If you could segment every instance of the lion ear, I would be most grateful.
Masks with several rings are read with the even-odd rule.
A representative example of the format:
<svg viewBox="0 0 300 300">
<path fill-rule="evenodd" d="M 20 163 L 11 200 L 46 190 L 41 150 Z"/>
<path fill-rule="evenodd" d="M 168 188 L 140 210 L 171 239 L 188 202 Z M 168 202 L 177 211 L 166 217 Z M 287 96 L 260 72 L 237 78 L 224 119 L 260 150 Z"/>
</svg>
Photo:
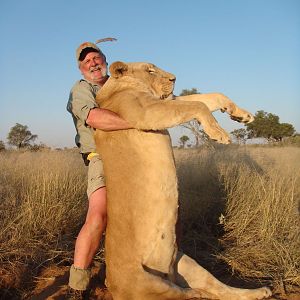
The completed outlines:
<svg viewBox="0 0 300 300">
<path fill-rule="evenodd" d="M 126 63 L 119 61 L 112 63 L 109 68 L 111 75 L 114 78 L 118 78 L 126 74 L 128 70 L 128 65 Z"/>
</svg>

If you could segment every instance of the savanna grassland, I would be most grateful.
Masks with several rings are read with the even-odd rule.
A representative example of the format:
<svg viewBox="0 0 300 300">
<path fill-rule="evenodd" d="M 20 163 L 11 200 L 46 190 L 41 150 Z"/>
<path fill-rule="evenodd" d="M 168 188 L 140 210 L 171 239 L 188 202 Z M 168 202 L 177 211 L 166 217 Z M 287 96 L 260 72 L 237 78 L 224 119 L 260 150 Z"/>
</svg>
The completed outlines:
<svg viewBox="0 0 300 300">
<path fill-rule="evenodd" d="M 296 298 L 300 285 L 300 220 L 299 216 L 300 194 L 300 147 L 238 146 L 230 146 L 219 146 L 212 149 L 205 148 L 193 149 L 174 149 L 179 181 L 181 230 L 180 244 L 183 250 L 223 281 L 232 285 L 250 287 L 265 284 L 271 286 L 280 299 L 289 294 Z M 32 299 L 38 285 L 49 277 L 45 278 L 45 270 L 58 269 L 66 269 L 71 264 L 75 238 L 84 220 L 86 208 L 86 170 L 78 153 L 70 150 L 54 151 L 33 152 L 5 151 L 0 153 L 0 299 Z M 96 260 L 103 261 L 103 248 L 98 254 Z"/>
</svg>

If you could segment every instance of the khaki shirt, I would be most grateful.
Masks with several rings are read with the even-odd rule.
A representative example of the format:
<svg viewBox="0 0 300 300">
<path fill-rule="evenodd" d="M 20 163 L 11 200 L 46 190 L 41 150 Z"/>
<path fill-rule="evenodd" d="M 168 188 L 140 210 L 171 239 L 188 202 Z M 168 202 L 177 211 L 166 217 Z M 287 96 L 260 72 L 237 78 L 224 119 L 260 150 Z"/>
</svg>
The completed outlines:
<svg viewBox="0 0 300 300">
<path fill-rule="evenodd" d="M 72 87 L 67 105 L 67 109 L 72 115 L 73 120 L 77 133 L 75 137 L 75 141 L 76 145 L 80 148 L 81 153 L 95 152 L 96 148 L 94 138 L 94 129 L 89 126 L 86 122 L 86 120 L 91 109 L 98 107 L 98 106 L 95 100 L 96 94 L 101 87 L 86 80 L 83 79 L 79 81 Z"/>
</svg>

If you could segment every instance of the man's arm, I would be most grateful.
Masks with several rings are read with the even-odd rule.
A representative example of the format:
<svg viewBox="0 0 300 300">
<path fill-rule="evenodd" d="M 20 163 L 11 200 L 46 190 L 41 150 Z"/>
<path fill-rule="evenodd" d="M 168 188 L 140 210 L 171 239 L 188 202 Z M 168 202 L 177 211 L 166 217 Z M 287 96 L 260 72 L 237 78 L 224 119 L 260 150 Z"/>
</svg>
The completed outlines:
<svg viewBox="0 0 300 300">
<path fill-rule="evenodd" d="M 126 129 L 132 129 L 132 125 L 131 127 L 128 122 L 121 118 L 115 113 L 109 110 L 105 109 L 97 108 L 93 108 L 95 109 L 91 109 L 86 120 L 86 124 L 93 128 L 98 129 L 105 131 L 110 131 Z"/>
</svg>

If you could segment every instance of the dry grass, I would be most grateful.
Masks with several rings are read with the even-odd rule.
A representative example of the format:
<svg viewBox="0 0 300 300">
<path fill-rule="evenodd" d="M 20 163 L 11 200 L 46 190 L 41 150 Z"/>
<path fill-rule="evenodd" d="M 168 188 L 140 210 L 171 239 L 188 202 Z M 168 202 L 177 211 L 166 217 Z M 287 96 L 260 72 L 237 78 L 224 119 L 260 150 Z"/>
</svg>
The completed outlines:
<svg viewBox="0 0 300 300">
<path fill-rule="evenodd" d="M 261 167 L 259 171 L 239 162 L 221 166 L 221 171 L 227 196 L 224 225 L 225 235 L 221 238 L 225 249 L 220 255 L 233 269 L 238 271 L 245 277 L 252 277 L 260 279 L 270 279 L 277 285 L 300 285 L 300 220 L 299 216 L 300 182 L 300 148 L 270 148 L 262 149 L 256 148 L 250 152 L 254 160 Z"/>
<path fill-rule="evenodd" d="M 1 212 L 0 227 L 0 287 L 13 289 L 26 288 L 26 283 L 31 281 L 33 277 L 37 275 L 41 268 L 51 262 L 58 264 L 71 259 L 74 239 L 82 220 L 84 213 L 86 200 L 85 191 L 85 168 L 80 168 L 81 164 L 79 155 L 71 152 L 53 151 L 49 152 L 0 152 L 0 190 L 1 194 L 0 207 Z"/>
<path fill-rule="evenodd" d="M 300 164 L 300 148 L 238 147 L 220 147 L 216 149 L 176 150 L 175 155 L 178 173 L 183 237 L 181 246 L 185 252 L 193 257 L 218 276 L 229 266 L 233 272 L 245 278 L 253 278 L 286 285 L 300 285 L 300 235 L 299 228 Z M 46 265 L 67 265 L 71 263 L 75 237 L 84 220 L 86 205 L 86 170 L 78 153 L 70 151 L 50 151 L 46 152 L 0 152 L 0 159 L 0 290 L 15 289 L 21 294 L 33 284 L 34 279 Z"/>
<path fill-rule="evenodd" d="M 217 273 L 215 255 L 231 267 L 232 272 L 243 278 L 270 282 L 275 286 L 300 286 L 300 220 L 299 216 L 300 194 L 300 148 L 242 147 L 218 147 L 219 150 L 177 151 L 176 155 L 178 163 L 184 230 L 183 246 L 184 250 L 196 258 L 213 272 Z"/>
</svg>

